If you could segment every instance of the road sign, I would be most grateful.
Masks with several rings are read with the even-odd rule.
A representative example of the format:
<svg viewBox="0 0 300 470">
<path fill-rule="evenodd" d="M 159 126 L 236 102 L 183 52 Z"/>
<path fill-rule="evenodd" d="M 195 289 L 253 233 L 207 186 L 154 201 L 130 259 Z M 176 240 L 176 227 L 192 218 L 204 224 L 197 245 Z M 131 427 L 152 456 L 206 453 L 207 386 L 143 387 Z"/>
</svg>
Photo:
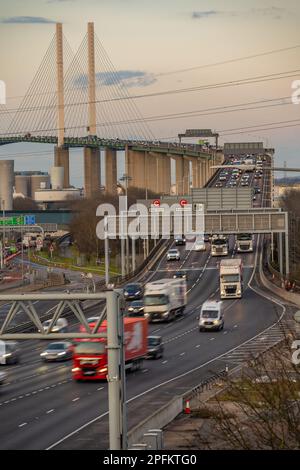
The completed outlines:
<svg viewBox="0 0 300 470">
<path fill-rule="evenodd" d="M 36 221 L 35 220 L 35 216 L 33 215 L 19 215 L 21 216 L 16 216 L 0 218 L 0 226 L 14 226 L 31 225 L 35 225 Z"/>
<path fill-rule="evenodd" d="M 152 204 L 154 207 L 160 207 L 160 200 L 159 199 L 155 199 Z"/>
<path fill-rule="evenodd" d="M 181 199 L 179 202 L 181 207 L 185 207 L 188 203 L 189 202 L 185 199 Z"/>
<path fill-rule="evenodd" d="M 25 225 L 35 225 L 36 223 L 36 219 L 35 215 L 25 215 L 24 217 L 24 221 Z"/>
</svg>

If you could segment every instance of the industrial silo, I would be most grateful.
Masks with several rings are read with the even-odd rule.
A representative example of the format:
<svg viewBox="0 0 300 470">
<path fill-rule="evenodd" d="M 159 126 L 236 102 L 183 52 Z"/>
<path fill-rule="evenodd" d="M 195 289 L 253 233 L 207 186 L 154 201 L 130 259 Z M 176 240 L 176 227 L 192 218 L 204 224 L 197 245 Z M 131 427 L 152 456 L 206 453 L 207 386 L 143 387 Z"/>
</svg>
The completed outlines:
<svg viewBox="0 0 300 470">
<path fill-rule="evenodd" d="M 31 177 L 27 175 L 15 175 L 15 192 L 19 194 L 21 194 L 20 193 L 24 195 L 24 197 L 30 197 L 31 195 Z"/>
<path fill-rule="evenodd" d="M 40 190 L 41 188 L 44 189 L 49 189 L 50 187 L 50 178 L 48 174 L 41 175 L 39 174 L 33 174 L 35 175 L 31 175 L 31 196 L 34 200 L 35 194 L 35 192 Z"/>
<path fill-rule="evenodd" d="M 14 160 L 2 160 L 0 163 L 0 206 L 2 210 L 13 210 L 13 197 L 14 175 Z M 4 208 L 2 202 L 4 200 Z"/>
<path fill-rule="evenodd" d="M 50 172 L 51 176 L 51 185 L 52 189 L 58 190 L 63 189 L 64 185 L 64 167 L 63 167 L 56 166 L 52 167 Z"/>
</svg>

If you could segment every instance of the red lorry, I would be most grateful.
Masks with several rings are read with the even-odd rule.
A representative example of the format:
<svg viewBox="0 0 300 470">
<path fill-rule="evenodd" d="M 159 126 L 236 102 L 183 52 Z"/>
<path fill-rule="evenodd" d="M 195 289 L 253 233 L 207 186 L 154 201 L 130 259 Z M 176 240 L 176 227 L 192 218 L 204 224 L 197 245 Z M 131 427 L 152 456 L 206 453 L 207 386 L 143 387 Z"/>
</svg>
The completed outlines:
<svg viewBox="0 0 300 470">
<path fill-rule="evenodd" d="M 97 338 L 93 339 L 79 339 L 74 342 L 72 375 L 74 380 L 92 380 L 107 379 L 108 364 L 106 344 L 106 338 Z M 148 321 L 144 318 L 124 317 L 125 358 L 125 365 L 126 369 L 137 370 L 141 366 L 143 358 L 147 355 L 147 350 Z M 97 332 L 106 332 L 108 322 L 104 320 Z M 95 323 L 90 323 L 91 328 L 95 327 Z M 80 331 L 85 331 L 83 326 Z"/>
</svg>

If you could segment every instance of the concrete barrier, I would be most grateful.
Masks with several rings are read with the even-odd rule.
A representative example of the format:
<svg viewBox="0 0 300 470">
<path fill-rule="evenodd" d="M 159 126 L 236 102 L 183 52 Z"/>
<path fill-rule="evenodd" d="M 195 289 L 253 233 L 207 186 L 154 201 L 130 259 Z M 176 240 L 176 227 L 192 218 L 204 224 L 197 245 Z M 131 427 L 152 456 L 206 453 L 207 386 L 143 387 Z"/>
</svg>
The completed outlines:
<svg viewBox="0 0 300 470">
<path fill-rule="evenodd" d="M 298 307 L 300 307 L 300 294 L 295 293 L 286 291 L 284 288 L 281 288 L 275 285 L 265 276 L 262 263 L 260 263 L 259 272 L 260 278 L 262 282 L 263 285 L 269 290 L 278 296 L 287 301 L 294 304 Z"/>
<path fill-rule="evenodd" d="M 182 412 L 183 406 L 183 400 L 181 396 L 174 398 L 168 403 L 159 409 L 128 432 L 128 447 L 131 448 L 135 444 L 142 441 L 144 433 L 146 433 L 151 429 L 161 429 L 172 421 L 178 415 Z"/>
</svg>

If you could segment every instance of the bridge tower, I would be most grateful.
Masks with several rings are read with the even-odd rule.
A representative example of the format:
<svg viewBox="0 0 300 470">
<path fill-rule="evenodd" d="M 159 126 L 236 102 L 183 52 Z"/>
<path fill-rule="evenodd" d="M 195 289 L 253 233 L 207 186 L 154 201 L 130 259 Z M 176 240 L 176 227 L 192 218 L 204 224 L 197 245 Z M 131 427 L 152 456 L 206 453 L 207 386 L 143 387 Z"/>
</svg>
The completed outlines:
<svg viewBox="0 0 300 470">
<path fill-rule="evenodd" d="M 90 22 L 88 24 L 88 114 L 89 118 L 88 129 L 88 135 L 92 136 L 96 134 L 96 101 L 95 56 L 94 31 L 94 23 Z M 84 147 L 84 184 L 86 197 L 91 197 L 93 193 L 100 189 L 101 181 L 100 148 L 90 147 Z"/>
<path fill-rule="evenodd" d="M 56 56 L 57 68 L 56 66 L 57 74 L 57 105 L 58 127 L 58 144 L 54 150 L 54 158 L 55 162 L 54 165 L 60 167 L 64 167 L 64 187 L 66 188 L 70 186 L 69 175 L 69 148 L 64 147 L 65 127 L 64 120 L 65 122 L 64 109 L 64 78 L 63 55 L 63 43 L 62 24 L 57 22 L 56 27 Z"/>
</svg>

